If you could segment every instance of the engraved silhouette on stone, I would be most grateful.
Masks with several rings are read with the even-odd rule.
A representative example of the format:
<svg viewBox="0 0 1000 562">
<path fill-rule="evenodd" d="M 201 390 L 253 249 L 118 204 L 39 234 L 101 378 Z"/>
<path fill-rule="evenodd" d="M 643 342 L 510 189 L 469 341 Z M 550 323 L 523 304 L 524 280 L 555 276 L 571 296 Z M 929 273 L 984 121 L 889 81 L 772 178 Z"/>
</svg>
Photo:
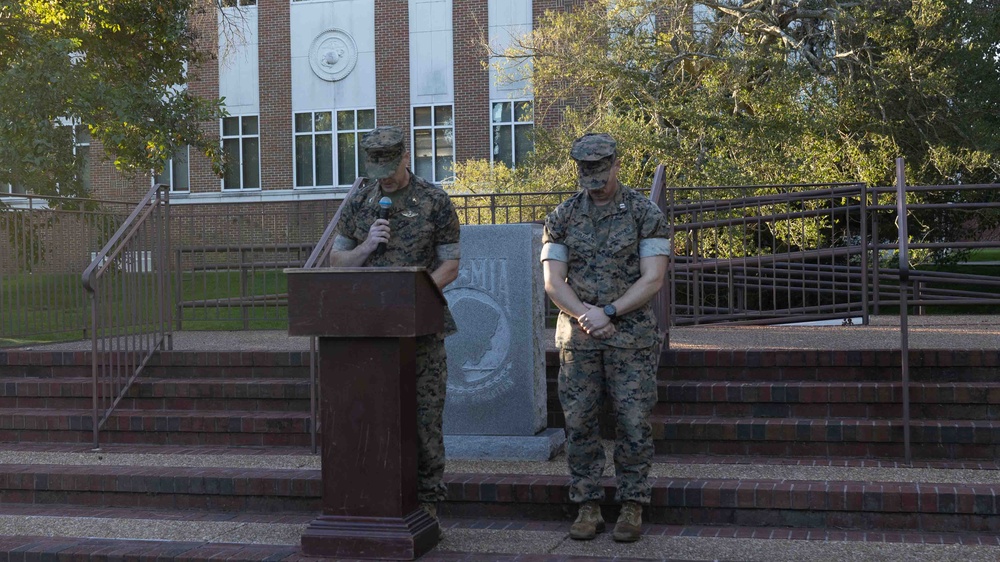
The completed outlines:
<svg viewBox="0 0 1000 562">
<path fill-rule="evenodd" d="M 466 287 L 450 290 L 446 294 L 458 328 L 458 332 L 450 337 L 448 393 L 450 397 L 462 401 L 490 400 L 509 389 L 513 382 L 510 378 L 508 356 L 510 348 L 511 329 L 507 316 L 501 307 L 488 293 L 472 288 Z"/>
</svg>

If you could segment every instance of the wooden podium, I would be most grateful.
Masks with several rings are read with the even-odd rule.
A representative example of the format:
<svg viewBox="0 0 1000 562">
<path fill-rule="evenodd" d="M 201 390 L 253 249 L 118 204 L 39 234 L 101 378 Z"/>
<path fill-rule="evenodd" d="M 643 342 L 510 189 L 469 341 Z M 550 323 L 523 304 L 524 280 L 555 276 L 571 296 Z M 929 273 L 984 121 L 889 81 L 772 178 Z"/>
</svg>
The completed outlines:
<svg viewBox="0 0 1000 562">
<path fill-rule="evenodd" d="M 417 505 L 415 337 L 443 331 L 445 298 L 424 268 L 329 268 L 287 270 L 289 302 L 289 335 L 319 337 L 320 410 L 322 447 L 323 514 L 310 524 L 301 538 L 303 554 L 336 558 L 414 559 L 436 546 L 439 535 L 438 522 Z"/>
</svg>

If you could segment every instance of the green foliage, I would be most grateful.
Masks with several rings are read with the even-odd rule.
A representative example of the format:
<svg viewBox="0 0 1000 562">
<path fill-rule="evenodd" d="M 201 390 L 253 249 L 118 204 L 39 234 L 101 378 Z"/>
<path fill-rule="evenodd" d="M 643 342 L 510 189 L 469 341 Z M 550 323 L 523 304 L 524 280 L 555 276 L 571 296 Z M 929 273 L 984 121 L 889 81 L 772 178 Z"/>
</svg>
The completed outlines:
<svg viewBox="0 0 1000 562">
<path fill-rule="evenodd" d="M 570 140 L 586 131 L 608 131 L 619 140 L 625 183 L 648 187 L 657 164 L 665 164 L 668 185 L 745 185 L 858 181 L 882 185 L 892 183 L 894 158 L 904 156 L 910 184 L 997 182 L 1000 171 L 1000 14 L 995 0 L 888 0 L 877 2 L 800 1 L 748 2 L 675 0 L 618 0 L 611 5 L 598 2 L 566 12 L 547 12 L 531 35 L 501 54 L 511 60 L 530 60 L 530 65 L 504 65 L 530 75 L 537 101 L 536 122 L 559 121 L 559 128 L 536 135 L 536 168 L 566 170 Z"/>
<path fill-rule="evenodd" d="M 123 0 L 27 0 L 12 2 L 4 0 L 0 7 L 0 183 L 11 183 L 40 194 L 81 195 L 78 165 L 73 156 L 73 135 L 65 123 L 83 123 L 93 138 L 101 142 L 120 170 L 127 172 L 160 169 L 176 148 L 190 143 L 222 166 L 217 141 L 207 135 L 198 125 L 217 120 L 223 113 L 220 100 L 202 99 L 185 90 L 186 67 L 202 60 L 192 22 L 197 17 L 215 17 L 215 4 L 204 0 L 165 0 L 154 2 Z"/>
</svg>

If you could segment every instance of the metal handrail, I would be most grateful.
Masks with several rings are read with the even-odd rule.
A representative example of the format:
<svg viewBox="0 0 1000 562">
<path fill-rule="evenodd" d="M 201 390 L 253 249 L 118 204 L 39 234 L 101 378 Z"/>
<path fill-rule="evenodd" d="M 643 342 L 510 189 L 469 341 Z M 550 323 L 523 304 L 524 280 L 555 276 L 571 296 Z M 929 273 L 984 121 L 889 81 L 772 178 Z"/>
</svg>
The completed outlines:
<svg viewBox="0 0 1000 562">
<path fill-rule="evenodd" d="M 674 265 L 674 254 L 672 246 L 668 255 L 668 269 L 661 286 L 653 300 L 653 305 L 659 332 L 663 334 L 661 349 L 669 349 L 670 309 L 671 297 L 673 289 L 670 272 Z M 649 198 L 664 214 L 668 215 L 668 204 L 666 196 L 666 174 L 664 165 L 660 164 L 656 168 L 652 182 Z"/>
<path fill-rule="evenodd" d="M 896 158 L 897 220 L 899 253 L 898 268 L 900 287 L 900 330 L 901 338 L 900 349 L 901 353 L 903 426 L 904 438 L 904 456 L 907 463 L 911 463 L 910 406 L 910 394 L 908 310 L 907 295 L 910 281 L 909 274 L 908 235 L 906 193 L 904 162 L 903 158 Z"/>
<path fill-rule="evenodd" d="M 304 269 L 309 269 L 317 267 L 326 262 L 332 249 L 332 238 L 341 217 L 344 207 L 343 202 L 337 210 L 318 241 L 303 266 Z M 345 202 L 349 200 L 364 182 L 366 178 L 362 177 L 358 177 L 353 184 L 343 200 Z"/>
<path fill-rule="evenodd" d="M 346 195 L 304 264 L 302 269 L 310 269 L 319 267 L 323 264 L 328 262 L 330 253 L 332 249 L 333 236 L 343 211 L 345 203 L 351 198 L 364 182 L 366 178 L 358 177 L 355 181 Z M 319 380 L 317 374 L 319 363 L 319 356 L 317 350 L 317 338 L 313 335 L 310 339 L 310 360 L 309 364 L 310 380 L 310 428 L 311 450 L 314 455 L 318 452 L 317 436 L 318 412 L 318 388 Z"/>
<path fill-rule="evenodd" d="M 83 286 L 90 296 L 91 318 L 92 431 L 94 449 L 99 448 L 101 428 L 157 350 L 172 349 L 172 324 L 169 305 L 170 267 L 169 186 L 154 185 L 82 273 Z"/>
</svg>

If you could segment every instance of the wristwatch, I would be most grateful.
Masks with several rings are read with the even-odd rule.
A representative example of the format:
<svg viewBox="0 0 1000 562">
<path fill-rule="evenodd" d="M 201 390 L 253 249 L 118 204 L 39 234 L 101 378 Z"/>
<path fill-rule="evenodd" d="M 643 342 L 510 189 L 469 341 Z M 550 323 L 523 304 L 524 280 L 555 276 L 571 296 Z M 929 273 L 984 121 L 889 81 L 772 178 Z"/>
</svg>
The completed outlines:
<svg viewBox="0 0 1000 562">
<path fill-rule="evenodd" d="M 613 319 L 617 316 L 617 308 L 612 304 L 608 304 L 603 307 L 604 314 L 609 318 Z"/>
</svg>

